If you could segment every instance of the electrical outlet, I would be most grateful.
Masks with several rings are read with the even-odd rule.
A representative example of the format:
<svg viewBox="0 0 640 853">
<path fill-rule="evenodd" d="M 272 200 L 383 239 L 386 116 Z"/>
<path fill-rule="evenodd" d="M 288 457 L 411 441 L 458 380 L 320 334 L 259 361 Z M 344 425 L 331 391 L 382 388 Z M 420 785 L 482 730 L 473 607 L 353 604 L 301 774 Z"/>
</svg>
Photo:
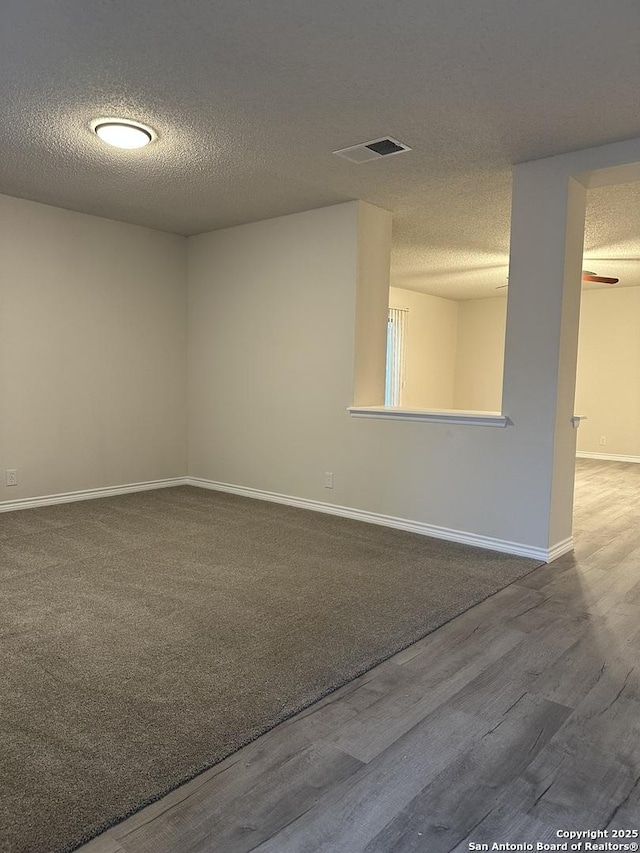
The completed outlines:
<svg viewBox="0 0 640 853">
<path fill-rule="evenodd" d="M 6 486 L 18 486 L 18 474 L 17 469 L 6 469 Z"/>
<path fill-rule="evenodd" d="M 599 444 L 602 446 L 605 446 L 606 444 L 606 436 L 602 435 L 603 436 L 600 436 Z"/>
<path fill-rule="evenodd" d="M 333 489 L 334 483 L 334 476 L 332 472 L 325 472 L 324 477 L 324 484 L 325 488 L 329 489 Z"/>
</svg>

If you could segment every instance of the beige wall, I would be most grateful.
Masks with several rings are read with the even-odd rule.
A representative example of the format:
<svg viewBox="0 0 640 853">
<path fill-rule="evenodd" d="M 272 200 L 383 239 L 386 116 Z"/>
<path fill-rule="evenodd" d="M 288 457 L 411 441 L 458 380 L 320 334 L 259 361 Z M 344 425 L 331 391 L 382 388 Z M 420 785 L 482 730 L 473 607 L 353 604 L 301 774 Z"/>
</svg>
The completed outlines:
<svg viewBox="0 0 640 853">
<path fill-rule="evenodd" d="M 507 301 L 505 297 L 490 298 L 459 301 L 458 306 L 458 324 L 456 358 L 455 362 L 454 407 L 462 410 L 502 411 L 502 389 Z"/>
<path fill-rule="evenodd" d="M 587 417 L 578 430 L 578 451 L 617 455 L 640 456 L 640 287 L 622 288 L 583 291 L 581 308 L 576 395 L 576 413 Z M 600 436 L 606 436 L 606 446 L 600 445 Z"/>
<path fill-rule="evenodd" d="M 403 405 L 410 408 L 436 408 L 501 412 L 502 383 L 506 316 L 506 297 L 455 301 L 393 287 L 390 287 L 389 307 L 409 308 L 407 332 L 406 369 L 406 385 L 403 396 Z"/>
<path fill-rule="evenodd" d="M 609 455 L 640 456 L 640 287 L 582 291 L 575 412 L 587 416 L 578 430 L 578 451 Z M 457 341 L 453 407 L 457 409 L 499 411 L 501 407 L 506 302 L 505 297 L 454 302 L 457 306 Z M 417 331 L 414 323 L 409 330 L 410 337 Z M 606 445 L 600 445 L 600 436 L 605 436 Z M 426 402 L 417 402 L 418 406 L 429 406 Z M 410 353 L 418 349 L 413 342 Z M 415 374 L 415 363 L 410 367 Z M 403 295 L 407 291 L 395 291 Z"/>
<path fill-rule="evenodd" d="M 0 255 L 3 261 L 0 282 L 0 501 L 185 475 L 186 465 L 185 373 L 186 369 L 186 242 L 183 238 L 0 195 Z M 19 486 L 5 487 L 5 468 L 18 468 Z"/>
<path fill-rule="evenodd" d="M 454 381 L 457 341 L 458 303 L 451 300 L 398 288 L 391 287 L 389 293 L 389 307 L 409 309 L 406 336 L 406 355 L 405 386 L 402 393 L 401 405 L 411 408 L 435 408 L 450 409 L 454 407 Z"/>
</svg>

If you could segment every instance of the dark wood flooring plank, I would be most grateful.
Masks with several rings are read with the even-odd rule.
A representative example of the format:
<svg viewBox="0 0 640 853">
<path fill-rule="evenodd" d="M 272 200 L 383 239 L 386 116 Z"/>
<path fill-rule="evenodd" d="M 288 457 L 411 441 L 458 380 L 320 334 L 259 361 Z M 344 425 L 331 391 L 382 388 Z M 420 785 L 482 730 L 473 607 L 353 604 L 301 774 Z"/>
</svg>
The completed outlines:
<svg viewBox="0 0 640 853">
<path fill-rule="evenodd" d="M 424 650 L 419 658 L 414 658 L 401 667 L 405 681 L 347 722 L 328 737 L 327 741 L 365 762 L 370 761 L 451 697 L 456 694 L 476 676 L 517 646 L 523 640 L 521 635 L 496 626 L 493 630 L 486 630 L 478 642 L 463 644 L 449 655 L 437 655 L 430 649 Z"/>
<path fill-rule="evenodd" d="M 576 708 L 591 692 L 602 678 L 611 678 L 615 672 L 617 680 L 625 676 L 629 669 L 624 662 L 625 658 L 630 661 L 640 660 L 640 654 L 636 651 L 640 620 L 634 606 L 625 612 L 615 609 L 605 618 L 593 619 L 587 632 L 556 661 L 542 672 L 530 685 L 531 691 L 548 699 Z"/>
<path fill-rule="evenodd" d="M 275 770 L 246 778 L 243 792 L 238 791 L 234 797 L 210 797 L 205 785 L 198 793 L 173 807 L 168 820 L 153 820 L 121 838 L 120 842 L 126 853 L 130 850 L 158 853 L 201 853 L 205 851 L 218 850 L 228 853 L 246 853 L 308 811 L 321 799 L 323 792 L 357 772 L 362 763 L 326 744 L 317 744 L 295 754 Z"/>
<path fill-rule="evenodd" d="M 531 685 L 541 672 L 554 663 L 589 629 L 585 620 L 567 617 L 561 624 L 557 619 L 534 636 L 529 637 L 488 667 L 449 700 L 448 706 L 467 713 L 479 715 L 495 724 L 499 722 L 512 705 L 519 701 L 530 689 Z"/>
<path fill-rule="evenodd" d="M 571 709 L 549 701 L 527 696 L 514 706 L 500 723 L 421 791 L 365 848 L 366 853 L 392 853 L 401 849 L 405 853 L 447 853 L 479 825 L 499 804 L 507 787 L 526 769 L 571 714 Z"/>
<path fill-rule="evenodd" d="M 367 765 L 323 798 L 316 807 L 256 849 L 262 853 L 276 853 L 306 851 L 317 853 L 344 853 L 348 851 L 361 851 L 406 804 L 464 750 L 487 730 L 486 722 L 458 712 L 440 708 L 415 727 Z"/>
<path fill-rule="evenodd" d="M 633 802 L 640 772 L 640 703 L 636 699 L 638 691 L 637 669 L 630 662 L 621 660 L 606 671 L 578 705 L 563 727 L 509 791 L 509 800 L 514 808 L 552 826 L 561 826 L 569 817 L 574 824 L 592 828 L 606 827 L 617 811 Z"/>
<path fill-rule="evenodd" d="M 115 838 L 114 838 L 107 832 L 106 832 L 81 847 L 83 853 L 125 853 Z"/>
<path fill-rule="evenodd" d="M 619 803 L 615 806 L 607 823 L 607 828 L 612 829 L 635 831 L 638 832 L 637 841 L 640 837 L 640 774 L 626 797 Z"/>
<path fill-rule="evenodd" d="M 484 643 L 484 634 L 498 624 L 505 622 L 523 611 L 536 606 L 545 600 L 548 596 L 541 592 L 522 587 L 514 583 L 475 606 L 462 617 L 457 617 L 403 651 L 394 656 L 393 661 L 402 666 L 418 655 L 428 651 L 430 657 L 454 654 L 458 647 L 467 643 L 470 639 L 476 643 Z"/>
<path fill-rule="evenodd" d="M 179 809 L 183 801 L 188 800 L 196 808 L 191 817 L 196 821 L 197 815 L 207 813 L 212 802 L 226 806 L 242 796 L 248 787 L 264 775 L 277 774 L 298 755 L 307 751 L 323 736 L 352 716 L 356 712 L 339 702 L 313 705 L 304 715 L 300 715 L 282 724 L 232 755 L 220 763 L 119 824 L 110 831 L 118 840 L 131 835 L 141 827 L 158 820 L 166 812 L 170 812 L 172 817 Z"/>
<path fill-rule="evenodd" d="M 537 843 L 558 843 L 556 828 L 547 825 L 527 814 L 519 812 L 510 805 L 502 805 L 489 811 L 482 821 L 467 834 L 455 847 L 451 849 L 451 853 L 469 853 L 471 843 L 488 845 L 485 849 L 490 850 L 493 843 L 529 843 L 534 845 L 534 850 Z M 427 853 L 426 849 L 420 853 Z"/>
<path fill-rule="evenodd" d="M 569 820 L 573 825 L 591 828 L 602 828 L 607 826 L 616 810 L 631 794 L 636 778 L 636 769 L 620 762 L 618 758 L 592 744 L 582 743 L 571 740 L 567 742 L 554 741 L 538 757 L 508 792 L 507 801 L 515 810 L 526 812 L 536 819 L 553 827 L 564 826 Z"/>
</svg>

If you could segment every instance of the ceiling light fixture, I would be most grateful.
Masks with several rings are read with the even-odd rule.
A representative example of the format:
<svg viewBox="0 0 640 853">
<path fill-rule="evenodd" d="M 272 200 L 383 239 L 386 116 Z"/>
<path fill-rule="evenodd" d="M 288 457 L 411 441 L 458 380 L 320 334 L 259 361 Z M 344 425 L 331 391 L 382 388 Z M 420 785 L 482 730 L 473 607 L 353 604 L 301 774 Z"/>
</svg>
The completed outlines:
<svg viewBox="0 0 640 853">
<path fill-rule="evenodd" d="M 92 122 L 92 129 L 101 140 L 109 145 L 123 149 L 135 149 L 144 147 L 154 140 L 156 135 L 152 129 L 140 123 L 127 120 L 102 118 Z"/>
</svg>

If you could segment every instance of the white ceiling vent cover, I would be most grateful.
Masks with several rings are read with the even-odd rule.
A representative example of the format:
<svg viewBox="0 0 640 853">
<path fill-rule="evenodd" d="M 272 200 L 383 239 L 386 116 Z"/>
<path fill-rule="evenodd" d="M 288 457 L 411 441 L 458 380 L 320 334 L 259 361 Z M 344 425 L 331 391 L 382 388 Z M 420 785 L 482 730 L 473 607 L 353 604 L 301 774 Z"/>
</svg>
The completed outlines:
<svg viewBox="0 0 640 853">
<path fill-rule="evenodd" d="M 354 163 L 363 163 L 406 152 L 413 150 L 408 146 L 391 137 L 384 137 L 368 142 L 338 150 L 332 153 Z"/>
</svg>

